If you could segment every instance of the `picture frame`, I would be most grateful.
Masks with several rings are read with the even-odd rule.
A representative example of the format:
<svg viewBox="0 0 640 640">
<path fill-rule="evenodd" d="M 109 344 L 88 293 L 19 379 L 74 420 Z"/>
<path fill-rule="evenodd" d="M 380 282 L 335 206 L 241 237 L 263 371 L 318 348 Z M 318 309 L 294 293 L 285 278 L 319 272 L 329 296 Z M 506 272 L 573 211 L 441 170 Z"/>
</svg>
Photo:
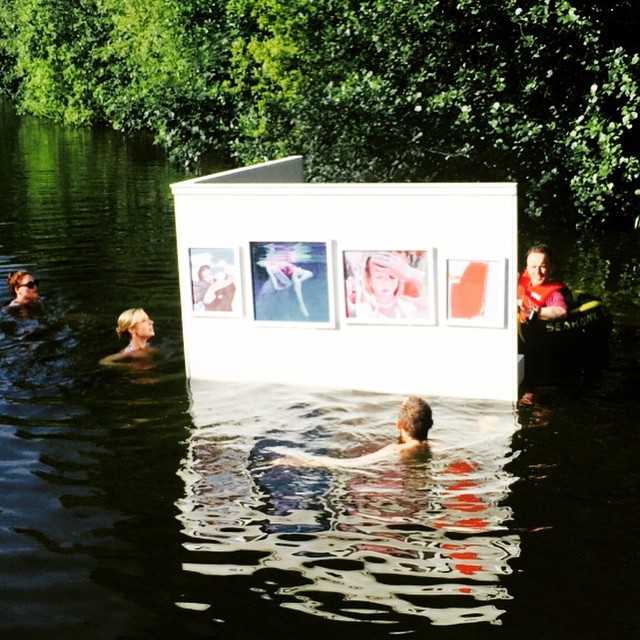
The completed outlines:
<svg viewBox="0 0 640 640">
<path fill-rule="evenodd" d="M 343 287 L 343 294 L 345 321 L 351 324 L 386 324 L 434 325 L 436 320 L 435 273 L 434 250 L 430 248 L 410 249 L 379 248 L 372 250 L 351 249 L 342 251 Z"/>
<path fill-rule="evenodd" d="M 448 325 L 474 327 L 502 328 L 506 327 L 506 310 L 507 306 L 506 293 L 506 258 L 456 258 L 448 257 L 445 262 L 446 293 L 447 297 L 446 310 L 446 321 Z"/>
<path fill-rule="evenodd" d="M 266 325 L 335 328 L 334 278 L 332 243 L 324 241 L 279 240 L 275 241 L 249 241 L 249 256 L 251 276 L 251 298 L 253 318 L 256 324 Z"/>
<path fill-rule="evenodd" d="M 201 248 L 189 248 L 190 274 L 192 309 L 195 315 L 222 317 L 242 317 L 244 313 L 240 251 L 239 247 L 227 246 Z"/>
</svg>

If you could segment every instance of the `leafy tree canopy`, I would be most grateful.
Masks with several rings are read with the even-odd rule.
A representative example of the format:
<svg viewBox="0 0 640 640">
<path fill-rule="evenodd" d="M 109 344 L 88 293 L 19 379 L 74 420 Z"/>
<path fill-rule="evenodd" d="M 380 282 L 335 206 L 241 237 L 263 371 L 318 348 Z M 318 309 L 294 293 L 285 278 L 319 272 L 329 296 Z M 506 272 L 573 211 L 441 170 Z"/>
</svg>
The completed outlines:
<svg viewBox="0 0 640 640">
<path fill-rule="evenodd" d="M 12 94 L 22 111 L 76 124 L 104 122 L 123 131 L 149 129 L 175 159 L 191 165 L 208 149 L 228 149 L 239 165 L 295 153 L 304 154 L 308 178 L 317 181 L 418 181 L 481 180 L 518 182 L 522 210 L 532 217 L 565 218 L 582 225 L 597 227 L 612 223 L 631 226 L 638 213 L 640 174 L 638 119 L 640 88 L 637 12 L 631 2 L 595 3 L 584 0 L 254 0 L 81 0 L 71 5 L 64 0 L 15 0 L 0 7 L 0 86 Z"/>
</svg>

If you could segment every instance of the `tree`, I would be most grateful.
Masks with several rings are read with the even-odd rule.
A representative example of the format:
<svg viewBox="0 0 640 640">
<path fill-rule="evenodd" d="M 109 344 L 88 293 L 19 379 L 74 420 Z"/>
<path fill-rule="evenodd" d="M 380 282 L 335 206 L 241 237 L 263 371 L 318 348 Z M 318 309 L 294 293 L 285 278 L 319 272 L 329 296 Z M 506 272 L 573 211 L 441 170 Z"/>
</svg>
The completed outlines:
<svg viewBox="0 0 640 640">
<path fill-rule="evenodd" d="M 237 163 L 245 164 L 295 153 L 304 154 L 308 179 L 319 181 L 430 181 L 481 180 L 518 182 L 522 210 L 532 217 L 560 217 L 591 227 L 617 222 L 630 227 L 640 194 L 638 112 L 640 105 L 640 54 L 635 33 L 639 19 L 630 2 L 596 3 L 580 0 L 194 0 L 81 0 L 71 5 L 64 0 L 16 0 L 0 9 L 0 86 L 14 91 L 20 110 L 74 124 L 105 122 L 121 131 L 150 130 L 175 159 L 192 166 L 207 149 L 229 149 Z"/>
<path fill-rule="evenodd" d="M 581 14 L 567 1 L 522 2 L 489 0 L 364 2 L 336 0 L 318 5 L 303 0 L 261 3 L 237 0 L 233 7 L 254 23 L 248 29 L 232 76 L 250 99 L 241 101 L 243 115 L 233 144 L 238 157 L 247 162 L 292 152 L 305 154 L 309 175 L 318 180 L 379 181 L 464 180 L 514 180 L 520 184 L 522 207 L 531 216 L 564 214 L 587 224 L 617 219 L 637 201 L 640 174 L 637 155 L 638 58 L 619 47 L 608 49 L 597 19 Z"/>
</svg>

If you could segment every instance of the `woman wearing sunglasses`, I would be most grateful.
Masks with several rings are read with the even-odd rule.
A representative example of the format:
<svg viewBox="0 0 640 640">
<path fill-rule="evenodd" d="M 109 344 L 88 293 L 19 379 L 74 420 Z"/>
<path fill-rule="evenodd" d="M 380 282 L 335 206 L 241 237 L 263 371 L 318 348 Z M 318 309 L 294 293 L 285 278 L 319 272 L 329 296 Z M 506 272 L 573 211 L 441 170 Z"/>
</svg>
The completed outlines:
<svg viewBox="0 0 640 640">
<path fill-rule="evenodd" d="M 22 307 L 35 304 L 39 299 L 38 287 L 39 283 L 28 271 L 15 271 L 8 276 L 7 282 L 13 299 L 9 302 L 9 307 Z"/>
</svg>

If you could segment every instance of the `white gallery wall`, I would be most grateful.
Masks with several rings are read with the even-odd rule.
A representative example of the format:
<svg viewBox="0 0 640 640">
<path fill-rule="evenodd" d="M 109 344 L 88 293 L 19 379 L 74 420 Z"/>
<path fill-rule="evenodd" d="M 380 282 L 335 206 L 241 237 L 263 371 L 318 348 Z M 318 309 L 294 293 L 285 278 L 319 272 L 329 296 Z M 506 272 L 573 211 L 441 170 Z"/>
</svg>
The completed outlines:
<svg viewBox="0 0 640 640">
<path fill-rule="evenodd" d="M 516 401 L 519 381 L 515 303 L 517 268 L 517 226 L 516 185 L 510 183 L 418 184 L 319 184 L 302 182 L 302 158 L 296 157 L 173 184 L 186 372 L 191 379 L 279 383 L 393 393 Z M 424 277 L 421 289 L 425 303 L 417 316 L 396 319 L 358 315 L 350 309 L 345 264 L 364 254 L 401 252 L 419 257 Z M 266 263 L 258 254 L 274 247 L 290 247 L 308 276 L 300 288 L 308 314 L 278 315 L 273 309 L 284 289 L 294 309 L 294 287 L 268 283 Z M 233 303 L 225 310 L 211 310 L 196 302 L 197 269 L 207 262 L 226 264 L 224 278 L 234 282 Z M 483 274 L 482 287 L 461 285 L 469 264 L 479 264 Z M 270 307 L 264 307 L 258 285 L 270 288 Z M 481 294 L 480 306 L 473 310 L 475 294 Z"/>
</svg>

